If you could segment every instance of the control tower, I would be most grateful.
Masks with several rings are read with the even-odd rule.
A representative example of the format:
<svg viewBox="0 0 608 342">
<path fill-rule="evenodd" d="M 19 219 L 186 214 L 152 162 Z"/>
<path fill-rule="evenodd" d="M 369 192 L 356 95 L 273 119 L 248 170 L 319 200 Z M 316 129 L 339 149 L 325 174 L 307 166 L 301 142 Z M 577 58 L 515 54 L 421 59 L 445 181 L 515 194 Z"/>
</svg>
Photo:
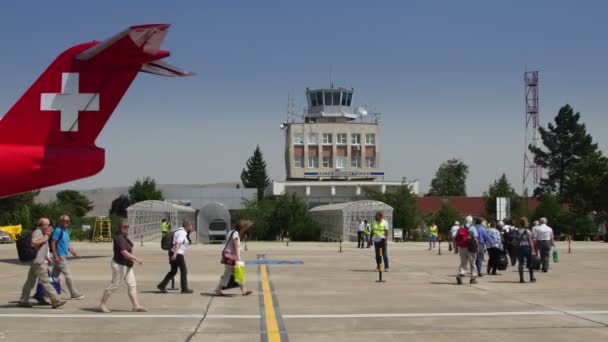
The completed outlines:
<svg viewBox="0 0 608 342">
<path fill-rule="evenodd" d="M 367 116 L 367 112 L 360 107 L 355 109 L 353 105 L 354 89 L 338 88 L 316 89 L 307 88 L 305 93 L 308 106 L 303 116 L 303 122 L 285 122 L 282 127 L 286 130 L 285 156 L 287 181 L 302 180 L 333 180 L 337 181 L 360 180 L 367 180 L 372 181 L 385 175 L 380 169 L 379 127 L 376 119 L 371 120 Z"/>
</svg>

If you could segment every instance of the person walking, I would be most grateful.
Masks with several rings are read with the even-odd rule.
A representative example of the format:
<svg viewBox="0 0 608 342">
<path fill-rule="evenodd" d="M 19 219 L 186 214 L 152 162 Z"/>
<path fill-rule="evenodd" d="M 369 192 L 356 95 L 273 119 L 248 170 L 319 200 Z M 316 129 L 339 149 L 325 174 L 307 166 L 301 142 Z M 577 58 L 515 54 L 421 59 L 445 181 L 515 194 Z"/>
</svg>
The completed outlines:
<svg viewBox="0 0 608 342">
<path fill-rule="evenodd" d="M 54 309 L 64 305 L 66 301 L 61 299 L 49 281 L 47 259 L 49 251 L 49 246 L 48 241 L 52 230 L 48 218 L 41 218 L 38 222 L 37 228 L 32 234 L 31 246 L 37 250 L 36 257 L 30 263 L 30 268 L 28 272 L 27 278 L 23 286 L 20 300 L 18 304 L 19 307 L 31 308 L 33 306 L 29 301 L 30 294 L 38 279 L 44 288 L 46 296 L 50 299 L 52 307 Z"/>
<path fill-rule="evenodd" d="M 358 224 L 357 228 L 358 248 L 364 248 L 364 235 L 365 225 L 364 221 L 362 221 Z"/>
<path fill-rule="evenodd" d="M 437 240 L 438 236 L 438 228 L 434 221 L 433 221 L 430 227 L 429 228 L 429 249 L 427 250 L 435 249 L 435 244 Z"/>
<path fill-rule="evenodd" d="M 477 230 L 477 234 L 479 246 L 476 258 L 476 266 L 479 278 L 483 276 L 483 263 L 485 255 L 486 246 L 488 239 L 487 229 L 483 223 L 483 220 L 480 218 L 475 218 L 475 229 Z"/>
<path fill-rule="evenodd" d="M 168 283 L 177 273 L 178 267 L 180 272 L 181 294 L 190 294 L 194 291 L 188 287 L 187 273 L 187 269 L 185 256 L 187 245 L 189 244 L 188 235 L 192 229 L 192 223 L 186 219 L 182 222 L 182 227 L 177 228 L 173 234 L 173 246 L 168 253 L 169 261 L 171 268 L 164 278 L 157 286 L 161 293 L 167 293 L 166 287 Z"/>
<path fill-rule="evenodd" d="M 165 218 L 163 218 L 160 227 L 161 232 L 161 236 L 162 236 L 166 235 L 169 229 L 169 225 L 167 219 Z"/>
<path fill-rule="evenodd" d="M 539 224 L 534 235 L 534 240 L 535 240 L 537 249 L 540 255 L 540 259 L 542 270 L 544 273 L 548 272 L 549 267 L 551 247 L 555 248 L 554 236 L 552 228 L 547 225 L 547 219 L 543 217 L 539 219 Z"/>
<path fill-rule="evenodd" d="M 390 228 L 388 223 L 385 219 L 384 221 L 382 212 L 377 212 L 371 226 L 372 230 L 372 237 L 374 242 L 376 262 L 378 269 L 381 264 L 384 260 L 384 271 L 388 273 L 389 267 L 389 261 L 387 252 L 387 248 Z"/>
<path fill-rule="evenodd" d="M 220 279 L 220 281 L 214 292 L 216 296 L 224 296 L 223 290 L 231 288 L 231 278 L 234 282 L 234 270 L 236 262 L 242 261 L 241 255 L 242 249 L 240 243 L 240 236 L 250 229 L 254 222 L 247 220 L 240 220 L 235 227 L 235 229 L 229 232 L 226 244 L 222 252 L 222 262 L 224 265 L 224 272 Z M 242 295 L 247 296 L 253 292 L 245 287 L 244 284 L 238 284 Z"/>
<path fill-rule="evenodd" d="M 365 227 L 364 230 L 366 245 L 367 248 L 371 248 L 371 227 L 367 220 L 364 220 Z"/>
<path fill-rule="evenodd" d="M 457 280 L 457 284 L 462 285 L 462 278 L 466 276 L 466 272 L 470 267 L 470 284 L 477 284 L 476 275 L 477 277 L 477 271 L 475 263 L 479 246 L 477 230 L 473 224 L 473 219 L 470 215 L 465 218 L 465 226 L 458 229 L 453 241 L 455 254 L 459 254 L 460 258 L 460 262 L 458 270 Z"/>
<path fill-rule="evenodd" d="M 460 223 L 459 221 L 455 221 L 453 226 L 451 227 L 450 232 L 449 247 L 449 251 L 451 251 L 455 249 L 454 243 L 453 242 L 460 227 Z"/>
<path fill-rule="evenodd" d="M 117 289 L 122 281 L 128 286 L 128 296 L 132 305 L 132 311 L 137 312 L 145 312 L 147 311 L 139 302 L 137 294 L 135 277 L 133 269 L 134 262 L 143 265 L 143 260 L 136 257 L 133 253 L 133 244 L 128 237 L 129 226 L 125 219 L 121 224 L 119 228 L 119 232 L 113 237 L 113 258 L 110 264 L 112 271 L 112 279 L 110 285 L 105 289 L 99 304 L 99 311 L 106 313 L 112 312 L 106 306 L 108 300 L 113 292 Z"/>
<path fill-rule="evenodd" d="M 519 222 L 517 246 L 518 272 L 519 270 L 520 283 L 524 283 L 524 268 L 526 265 L 529 270 L 530 282 L 536 282 L 534 275 L 534 271 L 532 263 L 532 257 L 536 257 L 537 253 L 533 241 L 532 233 L 529 228 L 528 220 L 524 217 L 522 217 Z"/>
<path fill-rule="evenodd" d="M 68 228 L 70 223 L 70 217 L 67 215 L 62 215 L 59 220 L 59 224 L 52 233 L 50 245 L 53 256 L 54 266 L 52 272 L 52 277 L 58 277 L 61 273 L 64 276 L 66 285 L 70 293 L 72 299 L 81 300 L 85 298 L 75 287 L 71 271 L 67 259 L 69 253 L 74 257 L 79 258 L 79 254 L 77 252 L 70 244 L 70 233 Z"/>
<path fill-rule="evenodd" d="M 497 270 L 499 266 L 500 256 L 503 249 L 500 232 L 495 228 L 491 226 L 488 230 L 488 240 L 486 244 L 489 256 L 489 259 L 487 267 L 487 275 L 497 275 Z"/>
</svg>

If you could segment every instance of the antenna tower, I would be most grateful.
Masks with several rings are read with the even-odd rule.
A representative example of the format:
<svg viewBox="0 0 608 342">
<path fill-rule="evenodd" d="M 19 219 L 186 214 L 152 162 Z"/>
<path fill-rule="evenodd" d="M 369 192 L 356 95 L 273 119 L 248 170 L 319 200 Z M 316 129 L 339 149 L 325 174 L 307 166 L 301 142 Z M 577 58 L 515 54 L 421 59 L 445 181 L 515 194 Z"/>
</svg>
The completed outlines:
<svg viewBox="0 0 608 342">
<path fill-rule="evenodd" d="M 535 163 L 533 153 L 529 151 L 529 146 L 538 147 L 539 134 L 538 131 L 540 122 L 539 101 L 539 94 L 538 90 L 539 82 L 539 71 L 527 71 L 524 73 L 525 93 L 525 123 L 524 154 L 523 180 L 522 183 L 522 192 L 526 192 L 526 183 L 531 177 L 534 189 L 537 187 L 542 177 L 542 170 L 540 166 Z"/>
</svg>

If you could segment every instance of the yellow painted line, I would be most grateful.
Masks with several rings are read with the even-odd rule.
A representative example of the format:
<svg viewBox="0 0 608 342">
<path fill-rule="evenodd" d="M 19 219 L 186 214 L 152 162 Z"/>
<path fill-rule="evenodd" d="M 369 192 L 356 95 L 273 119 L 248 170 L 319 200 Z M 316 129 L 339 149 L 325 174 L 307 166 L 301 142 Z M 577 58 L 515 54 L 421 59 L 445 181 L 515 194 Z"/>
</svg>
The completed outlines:
<svg viewBox="0 0 608 342">
<path fill-rule="evenodd" d="M 263 294 L 264 305 L 266 320 L 266 329 L 268 340 L 268 342 L 280 342 L 281 340 L 280 334 L 277 321 L 268 280 L 266 265 L 261 265 L 262 288 Z"/>
</svg>

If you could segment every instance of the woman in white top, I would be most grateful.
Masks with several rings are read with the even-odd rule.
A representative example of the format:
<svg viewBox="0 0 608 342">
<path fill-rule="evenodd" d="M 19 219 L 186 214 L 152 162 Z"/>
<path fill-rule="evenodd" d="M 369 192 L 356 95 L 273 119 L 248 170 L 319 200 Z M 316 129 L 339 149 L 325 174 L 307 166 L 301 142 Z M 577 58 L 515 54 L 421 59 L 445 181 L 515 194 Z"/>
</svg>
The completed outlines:
<svg viewBox="0 0 608 342">
<path fill-rule="evenodd" d="M 234 273 L 234 264 L 239 261 L 242 261 L 241 256 L 240 236 L 249 229 L 250 229 L 254 222 L 247 220 L 240 220 L 233 231 L 232 229 L 228 234 L 227 242 L 222 252 L 222 262 L 225 267 L 224 273 L 221 277 L 220 281 L 214 292 L 216 296 L 224 296 L 223 289 L 228 289 L 234 287 L 234 281 L 233 277 Z M 252 291 L 244 287 L 242 283 L 237 285 L 240 289 L 243 296 L 251 295 Z"/>
</svg>

